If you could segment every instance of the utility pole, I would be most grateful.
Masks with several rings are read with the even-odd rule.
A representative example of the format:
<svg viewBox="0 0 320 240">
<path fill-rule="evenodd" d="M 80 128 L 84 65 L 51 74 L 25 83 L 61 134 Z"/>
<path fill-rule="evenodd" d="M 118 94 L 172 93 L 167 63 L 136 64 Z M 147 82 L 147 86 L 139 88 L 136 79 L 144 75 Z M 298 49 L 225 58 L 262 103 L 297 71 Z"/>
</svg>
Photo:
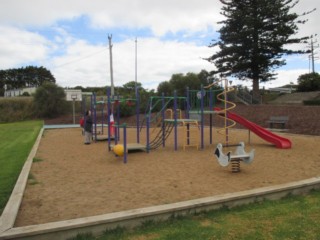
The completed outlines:
<svg viewBox="0 0 320 240">
<path fill-rule="evenodd" d="M 111 85 L 111 97 L 114 97 L 114 89 L 113 74 L 113 69 L 112 54 L 112 45 L 113 47 L 111 40 L 112 42 L 112 35 L 108 35 L 109 44 L 109 48 L 110 62 L 110 69 Z"/>
<path fill-rule="evenodd" d="M 136 121 L 139 126 L 140 120 L 140 116 L 139 118 L 140 112 L 140 106 L 139 102 L 140 102 L 139 98 L 137 82 L 137 38 L 136 36 L 135 43 L 135 90 L 136 106 Z M 140 131 L 137 131 L 137 143 L 140 143 Z"/>
<path fill-rule="evenodd" d="M 319 46 L 320 45 L 314 46 L 315 42 L 316 43 L 318 42 L 313 40 L 313 35 L 311 35 L 311 41 L 310 45 L 311 49 L 311 54 L 310 58 L 311 57 L 312 73 L 315 73 L 314 61 L 315 59 L 315 51 L 314 53 L 315 48 L 318 48 Z M 314 35 L 317 36 L 317 34 Z"/>
</svg>

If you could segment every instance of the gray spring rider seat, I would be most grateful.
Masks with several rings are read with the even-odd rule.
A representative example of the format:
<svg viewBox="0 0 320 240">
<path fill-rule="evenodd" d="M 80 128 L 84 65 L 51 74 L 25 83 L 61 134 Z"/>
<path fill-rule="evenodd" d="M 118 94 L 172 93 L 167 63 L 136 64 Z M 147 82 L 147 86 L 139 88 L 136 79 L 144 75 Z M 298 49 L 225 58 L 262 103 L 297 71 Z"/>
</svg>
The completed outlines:
<svg viewBox="0 0 320 240">
<path fill-rule="evenodd" d="M 221 143 L 217 144 L 214 154 L 216 157 L 220 165 L 224 167 L 228 166 L 231 162 L 232 169 L 232 172 L 240 172 L 240 161 L 242 161 L 247 164 L 249 164 L 253 161 L 254 157 L 255 150 L 254 149 L 252 150 L 248 153 L 246 153 L 244 149 L 245 145 L 244 142 L 240 142 L 236 149 L 234 155 L 233 153 L 232 155 L 230 150 L 226 155 L 223 153 L 223 146 Z"/>
</svg>

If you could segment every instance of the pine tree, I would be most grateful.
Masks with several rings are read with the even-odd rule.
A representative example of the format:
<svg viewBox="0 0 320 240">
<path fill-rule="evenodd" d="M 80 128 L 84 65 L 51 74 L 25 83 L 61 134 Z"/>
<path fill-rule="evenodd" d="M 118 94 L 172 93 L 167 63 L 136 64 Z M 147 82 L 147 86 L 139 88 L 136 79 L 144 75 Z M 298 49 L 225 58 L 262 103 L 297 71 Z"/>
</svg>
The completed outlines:
<svg viewBox="0 0 320 240">
<path fill-rule="evenodd" d="M 220 35 L 220 39 L 212 43 L 210 47 L 220 46 L 218 51 L 207 60 L 214 63 L 217 69 L 214 73 L 219 73 L 228 76 L 232 76 L 241 79 L 251 79 L 253 83 L 253 92 L 254 96 L 259 96 L 259 83 L 276 79 L 275 78 L 274 68 L 275 69 L 286 64 L 282 56 L 292 54 L 302 54 L 307 52 L 303 50 L 293 50 L 286 47 L 292 44 L 304 43 L 309 37 L 303 37 L 299 38 L 295 36 L 298 31 L 298 24 L 303 24 L 308 20 L 299 20 L 310 12 L 299 15 L 290 11 L 293 7 L 299 3 L 300 0 L 219 0 L 223 5 L 221 13 L 226 19 L 218 23 L 223 24 L 219 31 Z"/>
</svg>

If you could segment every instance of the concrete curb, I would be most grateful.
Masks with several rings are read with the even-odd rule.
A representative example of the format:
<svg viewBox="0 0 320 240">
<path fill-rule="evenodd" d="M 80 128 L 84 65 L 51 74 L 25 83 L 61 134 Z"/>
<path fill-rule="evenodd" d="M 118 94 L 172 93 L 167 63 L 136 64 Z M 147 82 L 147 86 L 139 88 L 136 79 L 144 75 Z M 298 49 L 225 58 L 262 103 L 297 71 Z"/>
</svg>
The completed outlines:
<svg viewBox="0 0 320 240">
<path fill-rule="evenodd" d="M 95 216 L 42 224 L 22 227 L 12 228 L 0 234 L 0 239 L 22 239 L 26 240 L 31 239 L 65 239 L 73 237 L 80 233 L 86 233 L 90 232 L 94 235 L 101 235 L 107 229 L 113 229 L 117 227 L 133 228 L 140 225 L 149 220 L 156 221 L 164 221 L 172 217 L 180 216 L 226 207 L 232 208 L 233 207 L 261 201 L 266 199 L 273 200 L 280 199 L 290 194 L 295 195 L 304 195 L 314 189 L 320 189 L 320 178 L 313 178 L 291 183 L 239 192 L 192 200 L 163 205 L 156 206 L 125 211 Z"/>
<path fill-rule="evenodd" d="M 33 148 L 30 153 L 7 205 L 0 219 L 0 239 L 22 239 L 26 240 L 31 239 L 55 239 L 60 240 L 74 237 L 80 233 L 86 233 L 90 232 L 94 235 L 101 235 L 106 229 L 110 230 L 119 227 L 132 228 L 140 225 L 147 221 L 164 221 L 172 217 L 180 216 L 217 209 L 224 207 L 232 208 L 233 207 L 261 201 L 266 199 L 273 200 L 280 199 L 290 194 L 295 195 L 304 195 L 314 189 L 320 189 L 320 177 L 313 178 L 290 183 L 227 194 L 168 204 L 136 209 L 88 217 L 48 223 L 14 228 L 14 223 L 21 203 L 29 172 L 43 133 L 44 127 L 40 132 Z"/>
</svg>

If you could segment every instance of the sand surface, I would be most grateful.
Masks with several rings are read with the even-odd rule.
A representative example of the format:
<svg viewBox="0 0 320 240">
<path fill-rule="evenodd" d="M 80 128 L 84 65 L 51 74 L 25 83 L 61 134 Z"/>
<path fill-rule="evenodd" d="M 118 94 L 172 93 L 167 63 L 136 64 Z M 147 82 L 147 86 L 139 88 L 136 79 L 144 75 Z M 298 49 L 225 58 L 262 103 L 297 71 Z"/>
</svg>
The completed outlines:
<svg viewBox="0 0 320 240">
<path fill-rule="evenodd" d="M 247 152 L 255 148 L 255 158 L 249 166 L 241 162 L 241 173 L 231 173 L 231 167 L 221 167 L 218 163 L 213 154 L 217 142 L 224 142 L 225 137 L 213 130 L 213 144 L 209 145 L 209 137 L 206 128 L 205 150 L 198 150 L 194 147 L 190 147 L 183 151 L 182 146 L 182 129 L 179 129 L 179 146 L 178 151 L 174 151 L 172 132 L 165 148 L 159 148 L 149 153 L 139 152 L 128 154 L 128 164 L 123 164 L 123 158 L 119 157 L 108 151 L 107 142 L 99 142 L 88 145 L 83 145 L 83 137 L 80 129 L 67 129 L 45 130 L 36 157 L 38 161 L 33 163 L 29 180 L 15 226 L 22 226 L 90 216 L 137 208 L 170 203 L 256 188 L 285 183 L 320 176 L 320 137 L 278 133 L 280 135 L 290 139 L 293 145 L 292 149 L 278 149 L 251 132 L 251 145 L 248 141 L 248 130 L 231 130 L 229 138 L 231 143 L 245 142 Z M 135 142 L 136 132 L 132 129 L 128 129 L 128 142 Z M 145 133 L 141 132 L 141 142 L 145 143 Z"/>
</svg>

